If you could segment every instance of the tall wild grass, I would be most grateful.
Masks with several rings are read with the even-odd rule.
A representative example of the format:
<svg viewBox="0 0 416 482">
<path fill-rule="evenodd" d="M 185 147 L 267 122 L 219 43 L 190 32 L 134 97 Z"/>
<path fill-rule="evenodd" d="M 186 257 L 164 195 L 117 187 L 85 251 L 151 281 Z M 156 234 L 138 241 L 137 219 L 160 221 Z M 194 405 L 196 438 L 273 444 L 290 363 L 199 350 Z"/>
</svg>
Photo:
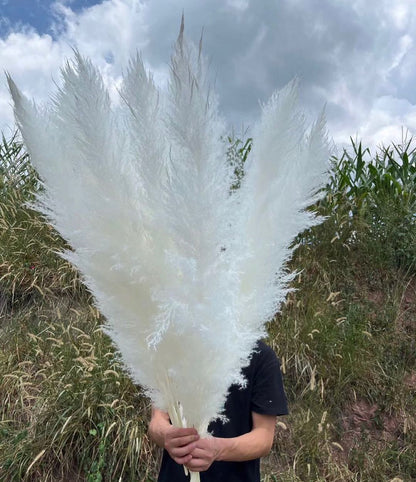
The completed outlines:
<svg viewBox="0 0 416 482">
<path fill-rule="evenodd" d="M 282 312 L 269 325 L 269 342 L 280 356 L 291 414 L 278 421 L 274 448 L 262 465 L 264 481 L 416 481 L 416 322 L 416 225 L 416 154 L 411 139 L 372 154 L 358 142 L 331 161 L 331 178 L 322 201 L 314 209 L 327 218 L 324 223 L 297 237 L 298 247 L 290 266 L 299 272 Z M 9 140 L 3 139 L 0 150 L 0 481 L 155 481 L 159 454 L 146 435 L 150 404 L 128 377 L 117 354 L 99 327 L 103 321 L 75 270 L 55 254 L 67 246 L 59 236 L 30 206 L 41 185 L 17 136 Z M 251 139 L 229 138 L 229 159 L 241 180 L 251 147 Z"/>
</svg>

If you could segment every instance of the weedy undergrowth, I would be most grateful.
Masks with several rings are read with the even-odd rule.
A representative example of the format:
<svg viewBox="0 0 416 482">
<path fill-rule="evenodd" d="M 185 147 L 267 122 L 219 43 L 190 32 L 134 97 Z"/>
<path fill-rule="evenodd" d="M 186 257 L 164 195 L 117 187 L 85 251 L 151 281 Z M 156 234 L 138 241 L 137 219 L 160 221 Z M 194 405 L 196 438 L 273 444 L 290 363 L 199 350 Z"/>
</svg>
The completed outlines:
<svg viewBox="0 0 416 482">
<path fill-rule="evenodd" d="M 0 145 L 0 313 L 11 304 L 23 301 L 31 296 L 70 292 L 73 296 L 82 295 L 86 292 L 80 282 L 78 273 L 66 262 L 56 255 L 56 252 L 68 247 L 59 235 L 45 220 L 40 214 L 30 208 L 30 204 L 34 202 L 38 191 L 42 189 L 42 185 L 30 162 L 28 154 L 24 150 L 16 134 L 9 140 L 3 139 Z"/>
<path fill-rule="evenodd" d="M 413 480 L 416 476 L 416 462 L 408 455 L 415 452 L 416 402 L 416 346 L 415 211 L 415 155 L 411 141 L 402 145 L 384 148 L 372 160 L 368 150 L 352 142 L 352 153 L 345 151 L 340 159 L 333 159 L 331 183 L 326 187 L 325 198 L 315 207 L 328 220 L 298 237 L 299 247 L 292 262 L 292 267 L 301 270 L 281 314 L 269 325 L 270 341 L 280 356 L 292 413 L 278 430 L 275 450 L 266 465 L 268 474 L 275 474 L 278 480 L 314 480 L 378 481 L 394 479 Z"/>
<path fill-rule="evenodd" d="M 1 378 L 0 393 L 3 402 L 1 410 L 0 463 L 0 480 L 64 480 L 71 474 L 89 481 L 108 480 L 135 480 L 152 470 L 152 450 L 146 435 L 149 406 L 124 371 L 106 336 L 99 330 L 100 318 L 96 310 L 87 303 L 75 304 L 72 299 L 61 297 L 34 302 L 24 310 L 2 320 L 0 367 Z"/>
<path fill-rule="evenodd" d="M 300 236 L 291 268 L 299 271 L 282 312 L 269 324 L 269 342 L 280 356 L 291 414 L 278 420 L 274 448 L 262 465 L 263 481 L 351 481 L 416 480 L 416 371 L 415 172 L 415 152 L 411 141 L 382 149 L 374 156 L 358 142 L 332 162 L 332 177 L 322 201 L 315 207 L 327 220 Z M 130 380 L 107 337 L 100 331 L 101 317 L 75 271 L 54 253 L 65 246 L 59 236 L 24 203 L 33 201 L 36 190 L 42 188 L 17 137 L 0 148 L 0 228 L 0 481 L 101 481 L 156 480 L 158 453 L 146 437 L 149 404 Z M 252 140 L 230 139 L 230 154 L 240 183 Z"/>
</svg>

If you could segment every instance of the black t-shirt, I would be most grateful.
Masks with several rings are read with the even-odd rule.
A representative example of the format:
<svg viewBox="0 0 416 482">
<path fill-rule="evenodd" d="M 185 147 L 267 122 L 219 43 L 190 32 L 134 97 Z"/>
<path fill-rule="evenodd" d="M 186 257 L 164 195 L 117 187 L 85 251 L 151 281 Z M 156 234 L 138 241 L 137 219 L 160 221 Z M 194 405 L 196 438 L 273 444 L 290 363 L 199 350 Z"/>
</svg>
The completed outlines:
<svg viewBox="0 0 416 482">
<path fill-rule="evenodd" d="M 260 340 L 253 354 L 249 366 L 242 370 L 247 380 L 247 386 L 243 389 L 236 385 L 231 386 L 229 392 L 225 406 L 225 411 L 228 421 L 224 423 L 220 420 L 216 420 L 209 425 L 208 430 L 213 436 L 227 438 L 236 437 L 252 431 L 252 412 L 265 415 L 284 415 L 288 413 L 287 403 L 282 381 L 279 362 L 273 350 Z M 260 458 L 243 462 L 229 462 L 215 461 L 208 470 L 200 473 L 201 482 L 260 482 Z M 168 453 L 164 451 L 158 482 L 188 482 L 190 478 L 185 475 L 183 466 L 172 460 Z"/>
</svg>

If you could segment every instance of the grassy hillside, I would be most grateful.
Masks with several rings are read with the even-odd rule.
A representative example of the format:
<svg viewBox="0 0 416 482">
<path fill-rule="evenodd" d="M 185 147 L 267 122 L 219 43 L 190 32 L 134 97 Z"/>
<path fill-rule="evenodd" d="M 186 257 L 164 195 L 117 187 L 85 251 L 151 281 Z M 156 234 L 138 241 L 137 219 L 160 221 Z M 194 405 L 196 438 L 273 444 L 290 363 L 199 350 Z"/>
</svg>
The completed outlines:
<svg viewBox="0 0 416 482">
<path fill-rule="evenodd" d="M 416 225 L 416 158 L 410 142 L 371 154 L 360 145 L 352 145 L 350 152 L 333 161 L 332 178 L 323 201 L 315 208 L 328 219 L 321 225 L 301 235 L 291 268 L 300 270 L 282 312 L 269 325 L 269 341 L 281 359 L 291 414 L 279 420 L 272 454 L 263 461 L 264 481 L 416 481 Z M 75 271 L 54 253 L 66 244 L 25 202 L 33 200 L 33 193 L 41 187 L 19 142 L 3 140 L 0 150 L 0 481 L 155 481 L 159 453 L 146 437 L 149 403 L 123 372 L 122 366 L 107 337 L 98 329 L 102 320 Z M 230 158 L 241 176 L 251 143 L 238 141 L 231 145 Z"/>
</svg>

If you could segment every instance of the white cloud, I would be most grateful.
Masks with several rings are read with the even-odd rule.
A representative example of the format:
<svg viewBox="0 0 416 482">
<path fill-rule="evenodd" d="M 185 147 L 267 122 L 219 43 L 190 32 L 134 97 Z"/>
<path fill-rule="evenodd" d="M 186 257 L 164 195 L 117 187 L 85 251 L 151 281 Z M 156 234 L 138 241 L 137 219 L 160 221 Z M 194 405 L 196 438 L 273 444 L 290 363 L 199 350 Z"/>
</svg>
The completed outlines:
<svg viewBox="0 0 416 482">
<path fill-rule="evenodd" d="M 226 3 L 227 7 L 237 10 L 239 12 L 243 12 L 248 8 L 249 4 L 249 0 L 226 0 Z"/>
<path fill-rule="evenodd" d="M 280 88 L 296 75 L 301 79 L 301 98 L 307 111 L 315 116 L 326 102 L 330 132 L 336 141 L 342 142 L 358 133 L 365 143 L 388 142 L 386 137 L 400 130 L 402 125 L 414 129 L 414 113 L 416 102 L 416 48 L 416 5 L 405 0 L 338 0 L 313 0 L 306 2 L 287 0 L 256 2 L 247 0 L 214 0 L 207 2 L 192 0 L 171 1 L 159 0 L 109 0 L 75 13 L 68 1 L 60 0 L 54 3 L 53 36 L 40 35 L 28 27 L 21 26 L 0 41 L 0 69 L 8 70 L 26 93 L 38 99 L 44 99 L 53 88 L 52 77 L 57 81 L 59 68 L 65 57 L 71 56 L 71 47 L 76 47 L 98 65 L 108 83 L 118 82 L 130 55 L 139 50 L 160 84 L 166 81 L 171 47 L 178 33 L 181 13 L 184 9 L 186 30 L 191 39 L 197 42 L 204 27 L 204 49 L 211 60 L 222 111 L 238 130 L 241 123 L 252 124 L 259 114 L 259 101 L 264 102 L 276 88 Z M 0 127 L 13 122 L 5 85 L 0 83 Z"/>
<path fill-rule="evenodd" d="M 392 19 L 395 27 L 399 30 L 403 30 L 409 27 L 411 21 L 412 13 L 412 9 L 410 4 L 408 0 L 396 0 L 393 2 L 388 2 L 386 5 L 386 12 L 389 16 L 388 18 Z"/>
<path fill-rule="evenodd" d="M 32 27 L 20 26 L 18 31 L 11 32 L 6 38 L 0 40 L 0 69 L 8 71 L 25 94 L 42 102 L 56 89 L 54 82 L 59 83 L 59 70 L 66 59 L 72 56 L 72 48 L 76 48 L 84 55 L 89 56 L 101 70 L 104 78 L 111 87 L 111 92 L 115 98 L 115 89 L 120 80 L 122 69 L 130 55 L 146 44 L 146 29 L 142 20 L 142 8 L 138 0 L 108 0 L 102 3 L 83 10 L 80 14 L 75 14 L 63 1 L 54 3 L 55 22 L 53 27 L 56 39 L 47 34 L 39 35 Z M 13 115 L 5 82 L 0 82 L 0 129 L 6 132 L 13 130 Z"/>
<path fill-rule="evenodd" d="M 410 134 L 416 133 L 416 106 L 405 99 L 401 99 L 390 96 L 383 96 L 376 100 L 369 113 L 367 121 L 363 123 L 359 131 L 360 136 L 366 139 L 370 145 L 386 144 L 393 142 L 397 143 L 401 141 L 402 133 L 402 129 L 409 130 Z"/>
<path fill-rule="evenodd" d="M 57 20 L 54 27 L 56 31 L 61 33 L 59 43 L 65 42 L 76 47 L 83 53 L 99 63 L 102 68 L 110 64 L 115 72 L 119 73 L 130 57 L 137 50 L 141 50 L 146 44 L 146 26 L 143 21 L 143 13 L 145 9 L 139 0 L 107 0 L 84 10 L 79 14 L 75 13 L 61 1 L 54 4 Z"/>
<path fill-rule="evenodd" d="M 404 34 L 406 35 L 401 36 L 398 42 L 398 49 L 397 53 L 393 57 L 391 66 L 388 67 L 387 73 L 389 74 L 396 69 L 401 67 L 406 56 L 411 50 L 414 44 L 412 37 L 408 34 Z"/>
<path fill-rule="evenodd" d="M 56 73 L 62 61 L 62 52 L 60 46 L 54 42 L 49 35 L 40 35 L 33 31 L 27 29 L 23 32 L 12 33 L 5 39 L 0 39 L 0 69 L 9 72 L 25 94 L 38 99 L 46 99 L 48 93 L 53 87 L 52 75 Z M 11 133 L 14 125 L 10 97 L 4 80 L 0 85 L 0 106 L 2 130 L 6 133 Z"/>
</svg>

